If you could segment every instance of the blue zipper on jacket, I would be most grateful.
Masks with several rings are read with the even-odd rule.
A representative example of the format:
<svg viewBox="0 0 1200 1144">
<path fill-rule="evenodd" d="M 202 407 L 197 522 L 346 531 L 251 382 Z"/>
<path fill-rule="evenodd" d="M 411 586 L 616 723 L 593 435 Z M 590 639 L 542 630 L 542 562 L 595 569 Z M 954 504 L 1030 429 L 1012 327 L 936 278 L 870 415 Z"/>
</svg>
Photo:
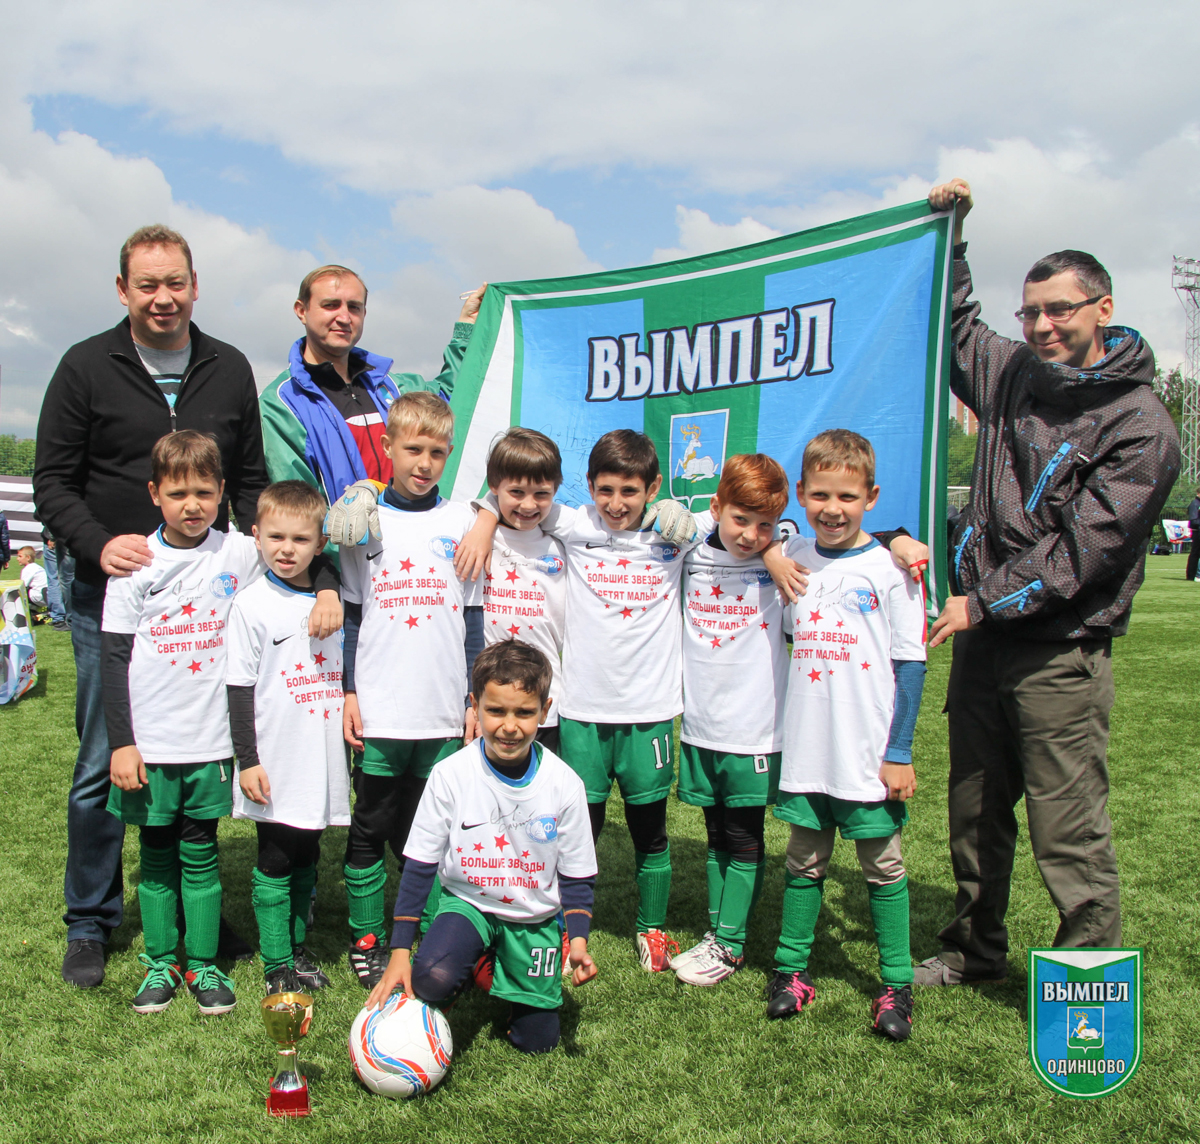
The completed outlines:
<svg viewBox="0 0 1200 1144">
<path fill-rule="evenodd" d="M 1001 598 L 991 605 L 989 610 L 994 612 L 1016 603 L 1019 611 L 1023 611 L 1030 595 L 1044 586 L 1039 578 L 1019 590 Z"/>
<path fill-rule="evenodd" d="M 974 526 L 968 526 L 964 531 L 961 539 L 955 549 L 953 565 L 955 579 L 958 583 L 959 573 L 959 569 L 965 545 L 972 534 L 974 530 Z"/>
<path fill-rule="evenodd" d="M 1072 444 L 1064 441 L 1052 457 L 1042 472 L 1026 505 L 1026 511 L 1032 512 L 1036 507 L 1045 490 L 1046 485 L 1058 467 L 1073 448 Z"/>
</svg>

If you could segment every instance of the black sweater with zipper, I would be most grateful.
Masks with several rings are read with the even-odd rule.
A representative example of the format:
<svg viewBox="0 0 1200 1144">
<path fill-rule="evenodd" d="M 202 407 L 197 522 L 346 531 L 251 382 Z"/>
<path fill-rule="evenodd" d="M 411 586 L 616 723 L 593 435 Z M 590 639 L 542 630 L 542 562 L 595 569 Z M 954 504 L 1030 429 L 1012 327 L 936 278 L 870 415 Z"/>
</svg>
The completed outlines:
<svg viewBox="0 0 1200 1144">
<path fill-rule="evenodd" d="M 139 358 L 127 318 L 114 328 L 71 347 L 61 360 L 46 390 L 38 426 L 33 496 L 40 520 L 77 557 L 77 578 L 97 586 L 107 580 L 98 563 L 104 546 L 116 535 L 153 533 L 163 518 L 148 494 L 151 449 L 160 436 L 188 428 L 213 435 L 221 452 L 226 494 L 215 528 L 225 530 L 231 505 L 240 528 L 247 533 L 253 523 L 258 495 L 269 483 L 265 466 L 257 392 L 250 364 L 241 352 L 190 325 L 191 358 L 173 411 Z"/>
</svg>

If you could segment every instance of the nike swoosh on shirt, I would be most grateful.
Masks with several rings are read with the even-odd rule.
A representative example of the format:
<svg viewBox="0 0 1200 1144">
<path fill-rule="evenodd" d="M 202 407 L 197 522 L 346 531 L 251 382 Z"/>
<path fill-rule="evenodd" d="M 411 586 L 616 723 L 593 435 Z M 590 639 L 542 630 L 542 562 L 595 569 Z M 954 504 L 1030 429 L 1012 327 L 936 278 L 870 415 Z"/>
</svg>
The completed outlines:
<svg viewBox="0 0 1200 1144">
<path fill-rule="evenodd" d="M 461 829 L 466 830 L 470 830 L 487 824 L 486 822 L 487 821 L 475 824 L 468 824 L 463 821 L 460 825 Z"/>
<path fill-rule="evenodd" d="M 148 592 L 150 596 L 154 596 L 166 590 L 172 586 L 168 584 L 160 588 L 156 589 L 152 589 Z"/>
<path fill-rule="evenodd" d="M 276 639 L 273 639 L 273 645 L 277 646 L 288 639 L 292 638 L 292 634 L 284 637 Z"/>
<path fill-rule="evenodd" d="M 585 547 L 589 549 L 605 548 L 610 547 L 609 542 L 594 543 L 592 542 L 586 542 Z"/>
</svg>

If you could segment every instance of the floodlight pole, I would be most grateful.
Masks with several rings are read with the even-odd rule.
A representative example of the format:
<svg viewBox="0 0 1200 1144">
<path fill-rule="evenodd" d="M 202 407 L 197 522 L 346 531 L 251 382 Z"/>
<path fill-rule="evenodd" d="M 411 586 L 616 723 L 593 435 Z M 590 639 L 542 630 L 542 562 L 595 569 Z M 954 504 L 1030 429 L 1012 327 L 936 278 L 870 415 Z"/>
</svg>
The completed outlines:
<svg viewBox="0 0 1200 1144">
<path fill-rule="evenodd" d="M 1191 486 L 1200 486 L 1200 260 L 1176 256 L 1173 261 L 1172 285 L 1185 310 L 1185 359 L 1183 367 L 1182 420 L 1182 474 Z"/>
</svg>

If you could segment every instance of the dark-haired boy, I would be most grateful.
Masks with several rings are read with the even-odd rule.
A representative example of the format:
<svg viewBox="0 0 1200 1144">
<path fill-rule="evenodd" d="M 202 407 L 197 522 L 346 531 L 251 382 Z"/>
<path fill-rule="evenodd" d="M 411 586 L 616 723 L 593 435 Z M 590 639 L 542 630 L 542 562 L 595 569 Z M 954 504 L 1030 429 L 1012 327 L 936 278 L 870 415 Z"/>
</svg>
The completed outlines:
<svg viewBox="0 0 1200 1144">
<path fill-rule="evenodd" d="M 141 828 L 141 879 L 139 897 L 144 933 L 146 974 L 132 1005 L 137 1012 L 161 1011 L 170 1003 L 184 976 L 203 1014 L 225 1013 L 236 1004 L 231 981 L 215 967 L 221 903 L 216 837 L 218 818 L 230 814 L 232 755 L 225 687 L 225 627 L 235 593 L 263 572 L 257 549 L 249 536 L 213 529 L 224 491 L 219 450 L 212 436 L 185 429 L 159 439 L 151 454 L 150 496 L 163 513 L 164 524 L 146 539 L 154 561 L 126 578 L 112 578 L 106 597 L 102 624 L 103 684 L 111 763 L 110 813 Z M 332 630 L 340 626 L 341 612 L 336 590 L 327 587 L 310 620 L 320 622 L 319 612 L 333 610 Z M 177 912 L 181 902 L 186 928 L 187 973 L 182 975 L 174 957 L 178 941 Z"/>
<path fill-rule="evenodd" d="M 561 457 L 555 442 L 538 431 L 516 426 L 507 430 L 493 445 L 487 461 L 486 481 L 499 509 L 499 522 L 493 542 L 491 565 L 483 589 L 485 643 L 517 638 L 545 653 L 553 669 L 548 713 L 537 740 L 556 752 L 559 747 L 559 716 L 556 703 L 560 690 L 561 662 L 566 605 L 566 564 L 561 543 L 540 528 L 554 506 L 554 496 L 562 482 Z"/>
<path fill-rule="evenodd" d="M 260 495 L 253 535 L 268 572 L 235 598 L 229 619 L 227 685 L 231 734 L 238 761 L 238 788 L 234 790 L 233 816 L 255 820 L 258 846 L 252 894 L 267 994 L 319 988 L 330 984 L 304 947 L 321 834 L 325 827 L 350 825 L 347 754 L 341 726 L 342 638 L 340 631 L 323 640 L 309 637 L 307 617 L 314 597 L 312 563 L 325 544 L 322 524 L 327 506 L 317 490 L 300 479 L 272 484 Z"/>
<path fill-rule="evenodd" d="M 431 776 L 418 807 L 404 852 L 406 861 L 396 904 L 390 963 L 368 999 L 367 1008 L 382 1004 L 397 986 L 431 1004 L 451 1002 L 467 984 L 481 959 L 492 960 L 491 994 L 512 1004 L 506 1035 L 515 1048 L 532 1053 L 549 1051 L 558 1043 L 561 996 L 559 910 L 565 915 L 573 983 L 579 986 L 596 975 L 596 966 L 587 951 L 596 866 L 585 792 L 578 776 L 535 738 L 548 709 L 552 669 L 544 653 L 515 639 L 491 645 L 475 658 L 471 700 L 482 737 L 441 762 Z M 438 910 L 412 963 L 410 952 L 417 926 L 436 877 L 442 888 Z"/>
</svg>

